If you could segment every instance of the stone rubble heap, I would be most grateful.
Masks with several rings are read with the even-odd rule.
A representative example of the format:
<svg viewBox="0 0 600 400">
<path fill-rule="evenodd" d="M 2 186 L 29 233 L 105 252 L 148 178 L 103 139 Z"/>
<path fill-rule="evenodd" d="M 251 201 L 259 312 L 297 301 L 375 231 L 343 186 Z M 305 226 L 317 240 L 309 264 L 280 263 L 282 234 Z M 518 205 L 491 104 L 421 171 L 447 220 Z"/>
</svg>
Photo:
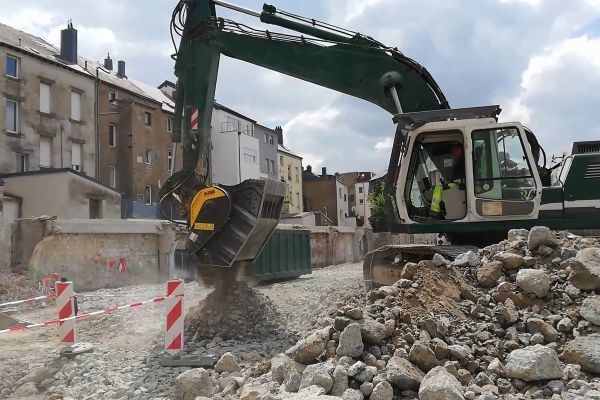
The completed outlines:
<svg viewBox="0 0 600 400">
<path fill-rule="evenodd" d="M 368 399 L 372 400 L 417 399 L 423 400 L 551 399 L 555 400 L 600 399 L 600 296 L 595 295 L 600 289 L 600 243 L 595 238 L 584 238 L 562 232 L 557 235 L 545 227 L 534 227 L 529 231 L 521 229 L 509 231 L 508 239 L 478 251 L 465 253 L 451 263 L 439 256 L 427 261 L 405 264 L 399 282 L 368 292 L 368 306 L 354 304 L 340 307 L 334 314 L 320 320 L 321 327 L 257 369 L 241 368 L 238 363 L 241 353 L 224 354 L 215 370 L 198 369 L 186 371 L 176 379 L 174 398 L 182 400 L 211 398 L 216 399 Z"/>
</svg>

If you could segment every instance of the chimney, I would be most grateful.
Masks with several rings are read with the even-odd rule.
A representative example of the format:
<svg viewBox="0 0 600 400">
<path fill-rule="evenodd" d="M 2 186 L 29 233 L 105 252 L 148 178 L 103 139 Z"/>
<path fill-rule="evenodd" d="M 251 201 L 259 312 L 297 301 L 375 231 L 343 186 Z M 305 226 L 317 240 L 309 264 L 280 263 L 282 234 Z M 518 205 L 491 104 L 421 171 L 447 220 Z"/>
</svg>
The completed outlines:
<svg viewBox="0 0 600 400">
<path fill-rule="evenodd" d="M 111 57 L 110 59 L 110 55 L 108 52 L 107 57 L 104 61 L 104 68 L 109 71 L 112 71 L 113 69 L 113 63 Z"/>
<path fill-rule="evenodd" d="M 277 132 L 278 139 L 278 143 L 279 145 L 283 145 L 283 135 L 282 128 L 281 126 L 277 126 L 275 129 L 276 134 Z"/>
<path fill-rule="evenodd" d="M 121 60 L 119 60 L 118 63 L 118 67 L 117 76 L 121 78 L 126 77 L 125 72 L 125 61 Z"/>
<path fill-rule="evenodd" d="M 307 172 L 312 174 L 312 167 L 311 165 L 307 165 L 306 170 Z"/>
<path fill-rule="evenodd" d="M 69 20 L 67 28 L 61 31 L 61 58 L 70 64 L 77 64 L 77 30 L 73 28 L 72 20 Z"/>
<path fill-rule="evenodd" d="M 326 167 L 322 167 L 322 174 L 323 178 L 325 176 L 327 176 L 327 172 Z"/>
</svg>

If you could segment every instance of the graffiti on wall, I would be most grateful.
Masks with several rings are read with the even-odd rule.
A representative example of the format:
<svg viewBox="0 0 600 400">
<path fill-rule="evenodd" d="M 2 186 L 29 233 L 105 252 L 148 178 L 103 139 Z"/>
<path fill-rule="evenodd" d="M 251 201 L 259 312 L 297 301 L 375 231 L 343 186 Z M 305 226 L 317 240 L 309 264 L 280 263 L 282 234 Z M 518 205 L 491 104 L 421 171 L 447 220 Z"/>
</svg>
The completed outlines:
<svg viewBox="0 0 600 400">
<path fill-rule="evenodd" d="M 139 253 L 133 249 L 124 250 L 114 249 L 102 250 L 104 249 L 97 249 L 91 260 L 93 265 L 98 268 L 103 268 L 110 273 L 117 273 L 121 275 L 127 275 L 130 273 L 139 273 L 143 272 L 144 266 L 143 258 L 146 256 Z"/>
</svg>

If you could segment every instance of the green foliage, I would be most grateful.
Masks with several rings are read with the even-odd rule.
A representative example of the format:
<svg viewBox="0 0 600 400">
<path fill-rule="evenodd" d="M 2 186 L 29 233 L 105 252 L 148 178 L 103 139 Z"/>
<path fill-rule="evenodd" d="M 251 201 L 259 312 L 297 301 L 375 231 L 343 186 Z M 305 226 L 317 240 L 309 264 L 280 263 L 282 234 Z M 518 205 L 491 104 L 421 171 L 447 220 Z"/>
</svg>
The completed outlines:
<svg viewBox="0 0 600 400">
<path fill-rule="evenodd" d="M 384 186 L 382 182 L 378 182 L 375 184 L 374 191 L 368 197 L 371 212 L 371 216 L 369 217 L 369 221 L 371 225 L 374 230 L 382 230 L 386 228 L 385 207 L 385 203 Z"/>
</svg>

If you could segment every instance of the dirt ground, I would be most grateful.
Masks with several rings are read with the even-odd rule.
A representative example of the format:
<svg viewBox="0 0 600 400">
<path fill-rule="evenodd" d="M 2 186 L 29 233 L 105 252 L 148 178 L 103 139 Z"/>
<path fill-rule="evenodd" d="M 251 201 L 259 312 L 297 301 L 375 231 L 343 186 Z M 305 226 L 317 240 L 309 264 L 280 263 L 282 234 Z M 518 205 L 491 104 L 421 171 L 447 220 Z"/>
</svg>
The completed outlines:
<svg viewBox="0 0 600 400">
<path fill-rule="evenodd" d="M 120 360 L 126 364 L 143 364 L 148 357 L 155 356 L 162 345 L 166 310 L 167 305 L 162 302 L 78 321 L 79 342 L 90 342 L 94 348 L 94 357 L 100 365 L 106 364 L 112 374 L 117 367 L 110 360 Z M 288 319 L 288 323 L 299 333 L 309 330 L 317 315 L 335 307 L 340 298 L 362 291 L 362 266 L 358 264 L 346 264 L 321 269 L 295 280 L 264 284 L 257 287 L 260 292 L 267 296 Z M 55 326 L 0 335 L 0 382 L 15 382 L 33 368 L 57 358 L 60 347 Z M 105 289 L 84 293 L 78 297 L 79 313 L 83 313 L 158 297 L 164 294 L 164 285 L 142 285 L 116 289 Z M 38 322 L 56 318 L 57 308 L 54 301 L 50 300 L 20 309 L 12 315 L 24 321 Z M 186 284 L 185 297 L 186 308 L 196 305 L 211 291 L 193 282 Z M 0 398 L 12 398 L 9 393 L 15 389 L 0 385 Z M 67 392 L 75 397 L 76 389 L 67 388 Z"/>
</svg>

